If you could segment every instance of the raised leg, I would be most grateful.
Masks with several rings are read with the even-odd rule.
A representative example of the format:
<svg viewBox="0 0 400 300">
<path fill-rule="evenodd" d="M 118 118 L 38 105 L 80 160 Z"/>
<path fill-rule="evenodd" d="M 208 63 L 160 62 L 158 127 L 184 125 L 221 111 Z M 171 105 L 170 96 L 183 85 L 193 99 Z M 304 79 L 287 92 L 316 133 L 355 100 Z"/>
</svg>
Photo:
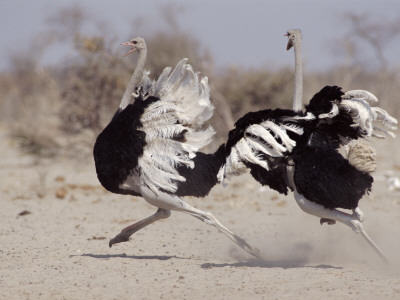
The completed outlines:
<svg viewBox="0 0 400 300">
<path fill-rule="evenodd" d="M 109 241 L 109 247 L 112 247 L 113 244 L 129 241 L 130 236 L 139 230 L 157 221 L 157 220 L 164 219 L 169 217 L 171 213 L 169 210 L 159 208 L 156 213 L 144 219 L 129 226 L 125 228 L 117 235 Z"/>
<path fill-rule="evenodd" d="M 353 210 L 352 218 L 353 217 L 359 221 L 362 222 L 364 221 L 364 215 L 362 211 L 358 207 Z M 332 225 L 336 224 L 336 221 L 334 220 L 329 219 L 325 218 L 321 218 L 320 220 L 320 224 L 327 223 L 328 225 Z M 302 206 L 299 203 L 300 207 Z"/>
<path fill-rule="evenodd" d="M 363 214 L 360 209 L 356 208 L 353 212 L 353 214 L 348 214 L 344 212 L 334 209 L 328 209 L 316 203 L 307 200 L 304 196 L 300 194 L 295 190 L 294 195 L 296 201 L 302 210 L 308 213 L 316 216 L 325 220 L 330 220 L 337 221 L 346 225 L 353 229 L 357 233 L 361 233 L 366 240 L 382 259 L 387 262 L 387 259 L 382 251 L 372 239 L 368 235 L 361 224 L 360 219 L 363 220 Z"/>
<path fill-rule="evenodd" d="M 164 193 L 158 193 L 156 194 L 148 188 L 142 187 L 141 192 L 146 201 L 155 206 L 170 210 L 180 211 L 189 214 L 206 223 L 215 227 L 229 238 L 244 250 L 250 254 L 256 257 L 261 258 L 260 252 L 257 248 L 252 248 L 244 239 L 238 236 L 231 231 L 223 225 L 217 220 L 215 216 L 208 212 L 202 211 L 191 206 L 178 197 L 170 194 Z"/>
<path fill-rule="evenodd" d="M 358 217 L 354 213 L 350 214 L 334 209 L 328 209 L 316 203 L 310 201 L 296 191 L 295 190 L 294 196 L 297 203 L 300 207 L 305 212 L 316 216 L 322 218 L 322 220 L 330 220 L 337 221 L 346 225 L 353 229 L 356 232 L 360 234 L 362 226 Z"/>
</svg>

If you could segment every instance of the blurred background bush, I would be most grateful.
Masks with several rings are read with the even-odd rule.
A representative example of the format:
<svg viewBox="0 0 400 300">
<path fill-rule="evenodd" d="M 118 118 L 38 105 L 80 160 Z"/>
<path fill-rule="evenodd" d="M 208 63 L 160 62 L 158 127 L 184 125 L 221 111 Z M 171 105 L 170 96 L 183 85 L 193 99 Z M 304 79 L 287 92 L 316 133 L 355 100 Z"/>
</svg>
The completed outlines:
<svg viewBox="0 0 400 300">
<path fill-rule="evenodd" d="M 53 157 L 62 154 L 75 156 L 81 154 L 86 157 L 91 154 L 93 144 L 97 135 L 109 121 L 117 108 L 135 64 L 132 57 L 122 58 L 119 42 L 111 35 L 103 32 L 104 24 L 98 24 L 98 34 L 86 35 L 81 31 L 81 23 L 89 18 L 78 5 L 61 10 L 49 18 L 49 30 L 33 39 L 30 45 L 21 52 L 10 55 L 11 69 L 0 74 L 0 125 L 6 126 L 18 142 L 23 151 L 41 157 Z M 156 31 L 146 37 L 149 53 L 146 69 L 151 71 L 151 76 L 157 77 L 166 66 L 174 66 L 181 58 L 187 57 L 195 69 L 208 76 L 211 89 L 211 97 L 216 109 L 215 114 L 211 122 L 217 132 L 216 141 L 208 150 L 213 150 L 220 143 L 226 140 L 228 131 L 233 127 L 235 121 L 246 112 L 269 108 L 291 108 L 294 70 L 288 67 L 269 69 L 265 66 L 247 69 L 236 66 L 215 70 L 212 55 L 200 42 L 179 27 L 175 21 L 177 12 L 168 11 L 164 14 L 165 26 L 163 30 Z M 337 48 L 345 52 L 346 59 L 339 65 L 333 69 L 322 72 L 305 72 L 304 87 L 304 97 L 305 101 L 326 84 L 343 86 L 344 90 L 353 89 L 366 89 L 377 95 L 381 101 L 380 105 L 396 117 L 400 117 L 400 110 L 397 92 L 400 82 L 398 67 L 392 67 L 383 54 L 388 40 L 400 33 L 400 24 L 384 23 L 377 24 L 367 17 L 349 13 L 348 17 L 351 39 L 345 36 Z M 60 63 L 45 68 L 37 63 L 47 48 L 61 40 L 70 43 L 74 50 L 73 54 Z M 370 45 L 374 52 L 378 66 L 371 69 L 357 58 L 357 39 L 362 40 Z M 282 49 L 286 42 L 282 39 Z"/>
</svg>

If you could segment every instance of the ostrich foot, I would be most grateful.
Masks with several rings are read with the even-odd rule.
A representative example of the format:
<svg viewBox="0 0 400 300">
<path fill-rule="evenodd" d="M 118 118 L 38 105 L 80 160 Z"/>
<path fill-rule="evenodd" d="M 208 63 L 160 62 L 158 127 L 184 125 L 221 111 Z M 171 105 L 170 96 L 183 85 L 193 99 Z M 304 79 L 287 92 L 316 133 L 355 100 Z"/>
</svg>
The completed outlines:
<svg viewBox="0 0 400 300">
<path fill-rule="evenodd" d="M 328 225 L 332 225 L 336 224 L 336 221 L 331 219 L 325 218 L 321 218 L 320 220 L 320 224 L 323 225 L 323 223 L 327 223 Z"/>
<path fill-rule="evenodd" d="M 112 245 L 123 242 L 125 242 L 129 241 L 130 235 L 129 236 L 125 236 L 127 235 L 123 233 L 125 232 L 121 232 L 109 241 L 109 246 L 111 249 Z"/>
<path fill-rule="evenodd" d="M 354 231 L 359 234 L 360 233 L 363 237 L 373 249 L 381 258 L 386 264 L 389 264 L 389 260 L 387 258 L 384 253 L 376 243 L 372 240 L 364 229 L 360 221 L 354 220 L 352 221 L 351 222 L 351 226 L 353 230 Z"/>
<path fill-rule="evenodd" d="M 259 249 L 255 247 L 250 246 L 244 239 L 239 236 L 235 234 L 233 234 L 234 240 L 235 238 L 234 242 L 236 243 L 244 250 L 248 253 L 255 257 L 259 259 L 264 259 Z"/>
</svg>

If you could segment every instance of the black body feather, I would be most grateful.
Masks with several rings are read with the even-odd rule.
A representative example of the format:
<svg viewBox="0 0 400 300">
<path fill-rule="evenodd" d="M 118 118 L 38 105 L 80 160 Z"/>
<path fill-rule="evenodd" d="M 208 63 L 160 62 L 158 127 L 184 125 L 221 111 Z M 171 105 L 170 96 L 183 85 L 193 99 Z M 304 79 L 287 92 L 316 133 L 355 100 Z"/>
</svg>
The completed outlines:
<svg viewBox="0 0 400 300">
<path fill-rule="evenodd" d="M 299 149 L 297 147 L 292 156 L 295 168 L 294 175 L 294 180 L 297 191 L 310 201 L 320 204 L 327 208 L 336 208 L 353 209 L 358 206 L 358 202 L 366 192 L 370 192 L 373 181 L 372 175 L 360 171 L 354 167 L 339 153 L 335 150 L 322 148 L 303 147 Z"/>
<path fill-rule="evenodd" d="M 100 182 L 107 190 L 114 193 L 141 196 L 138 192 L 131 190 L 121 189 L 120 185 L 127 180 L 128 176 L 136 176 L 135 172 L 137 168 L 139 159 L 143 154 L 146 143 L 145 139 L 146 135 L 145 131 L 139 130 L 142 126 L 140 118 L 147 107 L 160 99 L 153 97 L 149 97 L 144 101 L 140 98 L 136 98 L 134 104 L 128 105 L 123 111 L 117 111 L 112 120 L 107 126 L 99 135 L 94 146 L 94 157 L 97 175 Z M 195 167 L 192 169 L 182 164 L 177 167 L 178 173 L 187 179 L 184 182 L 176 181 L 178 189 L 174 194 L 180 196 L 186 196 L 205 197 L 217 182 L 217 174 L 225 159 L 225 145 L 221 145 L 215 153 L 211 154 L 205 154 L 198 151 L 193 161 Z M 171 139 L 178 141 L 184 142 L 185 139 L 184 134 L 188 131 L 184 131 Z M 166 194 L 171 192 L 164 191 Z"/>
<path fill-rule="evenodd" d="M 266 170 L 266 169 L 256 164 L 248 163 L 244 163 L 250 170 L 250 172 L 254 179 L 256 179 L 260 184 L 269 186 L 272 189 L 277 191 L 282 194 L 287 195 L 289 189 L 292 190 L 287 183 L 287 169 L 288 163 L 286 158 L 269 158 L 268 163 L 270 167 L 270 170 Z"/>
<path fill-rule="evenodd" d="M 215 153 L 211 154 L 205 154 L 200 152 L 196 152 L 196 156 L 193 160 L 195 167 L 192 169 L 184 165 L 178 166 L 178 173 L 186 178 L 186 182 L 178 182 L 178 188 L 175 194 L 179 196 L 188 196 L 203 197 L 207 196 L 211 189 L 218 183 L 217 174 L 225 159 L 225 145 L 221 145 Z"/>
<path fill-rule="evenodd" d="M 364 137 L 366 133 L 354 124 L 352 117 L 348 112 L 342 111 L 332 118 L 319 119 L 318 115 L 327 113 L 331 111 L 334 103 L 340 103 L 343 93 L 340 87 L 334 86 L 326 86 L 312 98 L 306 107 L 306 111 L 314 114 L 317 119 L 304 124 L 304 134 L 299 138 L 292 154 L 292 158 L 295 166 L 294 179 L 297 191 L 311 201 L 322 205 L 327 208 L 336 208 L 353 209 L 357 207 L 360 199 L 372 189 L 373 178 L 370 174 L 360 171 L 354 167 L 337 151 L 340 146 L 349 141 Z"/>
<path fill-rule="evenodd" d="M 130 104 L 122 111 L 118 110 L 111 121 L 99 135 L 95 143 L 93 151 L 97 175 L 100 182 L 107 190 L 114 193 L 140 195 L 133 191 L 127 191 L 119 188 L 120 184 L 124 182 L 127 178 L 134 171 L 138 164 L 139 157 L 143 154 L 143 150 L 146 144 L 145 139 L 145 132 L 138 129 L 142 126 L 140 121 L 140 117 L 148 106 L 159 99 L 154 97 L 149 97 L 144 102 L 141 98 L 137 98 L 134 104 Z"/>
<path fill-rule="evenodd" d="M 287 131 L 290 138 L 295 141 L 296 145 L 291 153 L 285 153 L 284 157 L 274 157 L 261 155 L 268 163 L 270 170 L 265 169 L 259 165 L 244 161 L 245 165 L 250 169 L 250 173 L 258 182 L 286 195 L 290 188 L 287 181 L 287 165 L 294 164 L 294 180 L 297 191 L 309 200 L 322 205 L 327 208 L 334 208 L 355 209 L 363 195 L 371 190 L 373 179 L 371 175 L 360 171 L 354 167 L 338 152 L 338 148 L 348 141 L 363 137 L 367 134 L 354 124 L 352 117 L 348 112 L 342 111 L 337 115 L 331 118 L 325 118 L 319 119 L 317 115 L 329 113 L 332 109 L 334 104 L 338 104 L 344 94 L 339 86 L 326 86 L 313 96 L 306 108 L 306 113 L 297 113 L 291 110 L 264 110 L 247 114 L 236 122 L 235 129 L 230 132 L 227 144 L 227 155 L 229 155 L 232 147 L 242 138 L 247 127 L 268 120 L 274 121 L 278 124 L 283 121 L 283 117 L 304 116 L 310 112 L 317 118 L 310 120 L 305 119 L 296 121 L 296 125 L 303 127 L 304 133 L 300 135 Z"/>
<path fill-rule="evenodd" d="M 345 94 L 341 90 L 341 88 L 337 86 L 326 86 L 319 91 L 319 92 L 315 94 L 309 102 L 309 104 L 305 106 L 307 112 L 310 112 L 317 116 L 317 115 L 330 112 L 332 109 L 334 102 L 341 102 L 341 97 Z"/>
<path fill-rule="evenodd" d="M 310 112 L 316 116 L 315 120 L 303 124 L 304 126 L 305 132 L 302 137 L 302 143 L 306 142 L 309 146 L 317 148 L 338 149 L 346 141 L 355 140 L 364 136 L 367 134 L 359 127 L 353 125 L 355 125 L 351 116 L 348 112 L 341 110 L 340 113 L 332 118 L 327 118 L 319 119 L 318 115 L 329 113 L 332 109 L 334 103 L 341 103 L 341 98 L 344 94 L 341 90 L 341 88 L 336 86 L 325 86 L 321 91 L 314 95 L 310 102 L 306 107 L 306 112 Z"/>
</svg>

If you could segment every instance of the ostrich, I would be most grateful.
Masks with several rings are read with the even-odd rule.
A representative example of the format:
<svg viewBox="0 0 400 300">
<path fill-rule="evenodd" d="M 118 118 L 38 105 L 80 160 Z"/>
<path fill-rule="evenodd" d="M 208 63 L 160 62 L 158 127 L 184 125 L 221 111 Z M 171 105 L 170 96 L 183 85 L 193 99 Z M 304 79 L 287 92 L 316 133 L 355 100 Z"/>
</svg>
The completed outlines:
<svg viewBox="0 0 400 300">
<path fill-rule="evenodd" d="M 133 233 L 158 220 L 168 218 L 172 210 L 187 213 L 208 224 L 214 226 L 251 255 L 258 256 L 258 250 L 254 249 L 241 238 L 224 226 L 210 213 L 194 208 L 180 198 L 186 196 L 205 197 L 217 182 L 216 175 L 225 158 L 224 144 L 213 154 L 205 154 L 197 151 L 210 142 L 214 132 L 213 128 L 202 129 L 202 125 L 213 115 L 213 108 L 209 98 L 208 77 L 199 78 L 185 58 L 180 61 L 171 73 L 171 68 L 165 68 L 157 81 L 151 81 L 144 69 L 147 51 L 144 38 L 135 38 L 121 45 L 131 46 L 130 50 L 125 56 L 134 52 L 138 52 L 138 62 L 118 109 L 110 122 L 98 136 L 93 151 L 97 177 L 104 188 L 113 193 L 143 197 L 148 203 L 158 208 L 155 214 L 125 228 L 109 242 L 109 246 L 127 241 Z"/>
<path fill-rule="evenodd" d="M 385 259 L 383 253 L 367 234 L 360 222 L 364 222 L 364 216 L 357 203 L 363 195 L 371 190 L 373 179 L 370 174 L 376 169 L 375 156 L 375 150 L 363 143 L 350 143 L 347 139 L 339 141 L 340 143 L 330 147 L 336 151 L 341 144 L 345 146 L 348 162 L 362 174 L 350 181 L 352 192 L 358 191 L 358 195 L 340 194 L 341 199 L 333 200 L 322 199 L 328 195 L 316 195 L 314 187 L 298 188 L 294 187 L 295 198 L 300 207 L 306 212 L 321 218 L 320 223 L 334 224 L 338 221 L 350 226 L 356 233 L 360 233 L 381 257 Z M 306 111 L 314 114 L 326 127 L 331 126 L 332 133 L 337 131 L 337 120 L 345 113 L 349 113 L 353 120 L 355 126 L 359 126 L 364 133 L 364 137 L 374 136 L 380 138 L 386 137 L 377 132 L 382 131 L 394 137 L 394 133 L 372 126 L 374 121 L 381 122 L 391 130 L 396 130 L 397 120 L 393 118 L 385 111 L 377 107 L 372 107 L 365 101 L 378 102 L 377 98 L 367 91 L 361 90 L 349 91 L 343 94 L 338 87 L 331 87 L 331 92 L 338 94 L 330 99 L 314 97 L 306 107 Z M 294 48 L 295 60 L 295 86 L 293 104 L 293 110 L 302 111 L 302 57 L 301 53 L 302 35 L 300 29 L 292 29 L 287 32 L 288 41 L 287 50 Z M 341 174 L 333 174 L 330 168 L 325 171 L 333 176 L 331 182 L 324 187 L 337 186 L 338 180 Z M 341 212 L 335 208 L 345 208 L 353 211 L 352 215 Z M 370 178 L 370 184 L 360 182 L 361 177 L 367 179 L 367 174 Z M 330 195 L 336 194 L 332 188 Z M 338 105 L 333 102 L 339 100 Z M 329 132 L 324 133 L 329 137 Z"/>
<path fill-rule="evenodd" d="M 351 141 L 372 136 L 383 137 L 380 132 L 394 135 L 389 131 L 396 129 L 397 121 L 381 108 L 370 106 L 367 101 L 373 101 L 377 98 L 368 92 L 355 90 L 344 94 L 338 86 L 326 86 L 311 99 L 304 113 L 302 108 L 301 32 L 297 30 L 290 30 L 287 35 L 289 39 L 287 49 L 294 47 L 296 60 L 295 75 L 295 88 L 293 110 L 269 109 L 248 113 L 237 121 L 234 128 L 229 134 L 226 150 L 227 159 L 217 175 L 220 181 L 249 169 L 252 176 L 260 183 L 287 195 L 289 189 L 293 191 L 295 200 L 303 211 L 321 218 L 321 223 L 333 224 L 337 221 L 343 223 L 362 235 L 379 255 L 385 259 L 382 252 L 366 233 L 361 223 L 363 215 L 357 204 L 363 195 L 371 190 L 373 179 L 370 174 L 374 166 L 371 149 L 367 147 L 349 147 L 349 155 L 346 160 L 339 152 L 339 147 L 347 144 Z M 341 212 L 338 208 L 354 210 L 352 214 Z M 372 125 L 376 121 L 389 130 Z"/>
</svg>

